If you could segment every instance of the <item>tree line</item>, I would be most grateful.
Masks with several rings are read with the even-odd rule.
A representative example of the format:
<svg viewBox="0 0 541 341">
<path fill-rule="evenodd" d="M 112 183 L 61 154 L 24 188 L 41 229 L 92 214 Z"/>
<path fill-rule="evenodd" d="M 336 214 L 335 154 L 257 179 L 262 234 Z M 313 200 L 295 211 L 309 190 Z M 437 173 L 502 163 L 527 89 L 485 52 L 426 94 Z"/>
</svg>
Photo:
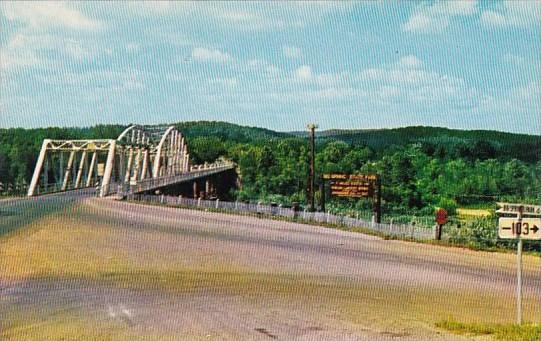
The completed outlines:
<svg viewBox="0 0 541 341">
<path fill-rule="evenodd" d="M 354 173 L 377 173 L 382 177 L 384 211 L 396 213 L 418 211 L 433 212 L 433 207 L 444 207 L 453 212 L 456 207 L 467 205 L 489 205 L 497 201 L 521 201 L 533 203 L 541 203 L 541 157 L 530 152 L 540 149 L 541 137 L 494 132 L 473 134 L 439 128 L 411 127 L 394 130 L 347 132 L 323 132 L 317 140 L 316 167 L 316 183 L 321 181 L 321 174 L 331 172 Z M 237 199 L 280 203 L 305 202 L 306 198 L 309 151 L 306 135 L 302 133 L 291 134 L 274 132 L 266 129 L 245 127 L 222 122 L 184 122 L 176 125 L 187 137 L 191 158 L 194 163 L 211 162 L 220 157 L 227 157 L 237 163 L 242 186 L 233 194 Z M 94 127 L 82 128 L 0 129 L 0 182 L 4 188 L 28 183 L 43 139 L 116 138 L 126 126 L 119 125 L 100 125 Z M 335 200 L 338 205 L 367 209 L 371 204 L 368 200 Z M 409 137 L 401 139 L 395 138 L 407 133 Z M 527 149 L 515 155 L 511 151 Z M 394 143 L 388 144 L 386 138 Z"/>
</svg>

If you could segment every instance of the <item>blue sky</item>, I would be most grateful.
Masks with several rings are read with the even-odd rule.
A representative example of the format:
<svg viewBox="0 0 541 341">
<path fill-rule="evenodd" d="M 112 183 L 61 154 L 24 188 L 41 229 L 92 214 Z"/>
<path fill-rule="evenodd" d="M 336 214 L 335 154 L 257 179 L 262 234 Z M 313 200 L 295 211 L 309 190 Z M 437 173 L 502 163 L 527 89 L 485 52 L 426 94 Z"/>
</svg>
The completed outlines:
<svg viewBox="0 0 541 341">
<path fill-rule="evenodd" d="M 307 123 L 316 121 L 322 129 L 339 128 L 371 129 L 415 125 L 428 125 L 467 129 L 489 129 L 536 134 L 541 133 L 541 1 L 468 1 L 422 2 L 406 1 L 338 2 L 211 3 L 165 2 L 1 3 L 0 8 L 0 127 L 87 126 L 102 123 L 164 123 L 188 120 L 220 120 L 284 131 L 305 129 Z"/>
</svg>

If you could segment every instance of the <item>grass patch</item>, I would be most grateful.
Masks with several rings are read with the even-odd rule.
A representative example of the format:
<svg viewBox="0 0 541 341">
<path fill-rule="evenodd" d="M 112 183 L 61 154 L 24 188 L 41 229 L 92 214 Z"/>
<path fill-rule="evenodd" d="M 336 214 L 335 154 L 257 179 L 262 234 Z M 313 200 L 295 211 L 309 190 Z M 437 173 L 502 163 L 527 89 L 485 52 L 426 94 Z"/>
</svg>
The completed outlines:
<svg viewBox="0 0 541 341">
<path fill-rule="evenodd" d="M 490 336 L 496 340 L 507 341 L 536 341 L 541 340 L 541 325 L 539 324 L 528 323 L 520 325 L 514 324 L 473 323 L 463 323 L 452 320 L 444 320 L 436 323 L 437 327 L 460 335 L 481 336 Z"/>
<path fill-rule="evenodd" d="M 488 217 L 492 215 L 492 211 L 489 209 L 483 209 L 463 208 L 459 208 L 456 210 L 458 215 L 462 217 Z"/>
</svg>

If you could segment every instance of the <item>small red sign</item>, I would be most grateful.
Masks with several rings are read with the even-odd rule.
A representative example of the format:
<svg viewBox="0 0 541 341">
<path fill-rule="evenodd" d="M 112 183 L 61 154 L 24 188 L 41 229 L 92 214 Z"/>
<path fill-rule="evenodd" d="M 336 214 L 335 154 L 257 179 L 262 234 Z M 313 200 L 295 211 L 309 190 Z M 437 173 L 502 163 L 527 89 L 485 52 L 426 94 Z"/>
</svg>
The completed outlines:
<svg viewBox="0 0 541 341">
<path fill-rule="evenodd" d="M 447 223 L 448 221 L 448 213 L 445 209 L 441 208 L 436 211 L 436 223 L 440 225 L 443 225 Z"/>
</svg>

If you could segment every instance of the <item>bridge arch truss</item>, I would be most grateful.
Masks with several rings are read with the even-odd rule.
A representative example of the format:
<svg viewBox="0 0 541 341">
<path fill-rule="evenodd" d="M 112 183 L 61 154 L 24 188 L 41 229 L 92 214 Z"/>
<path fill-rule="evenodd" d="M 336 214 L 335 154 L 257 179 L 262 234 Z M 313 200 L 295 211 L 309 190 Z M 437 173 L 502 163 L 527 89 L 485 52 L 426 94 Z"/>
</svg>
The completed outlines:
<svg viewBox="0 0 541 341">
<path fill-rule="evenodd" d="M 176 176 L 191 171 L 188 149 L 185 138 L 174 126 L 150 126 L 132 125 L 127 128 L 115 139 L 62 140 L 44 139 L 28 191 L 28 196 L 55 191 L 63 191 L 87 187 L 98 187 L 100 196 L 105 196 L 118 187 L 134 185 L 141 181 L 155 178 Z"/>
</svg>

